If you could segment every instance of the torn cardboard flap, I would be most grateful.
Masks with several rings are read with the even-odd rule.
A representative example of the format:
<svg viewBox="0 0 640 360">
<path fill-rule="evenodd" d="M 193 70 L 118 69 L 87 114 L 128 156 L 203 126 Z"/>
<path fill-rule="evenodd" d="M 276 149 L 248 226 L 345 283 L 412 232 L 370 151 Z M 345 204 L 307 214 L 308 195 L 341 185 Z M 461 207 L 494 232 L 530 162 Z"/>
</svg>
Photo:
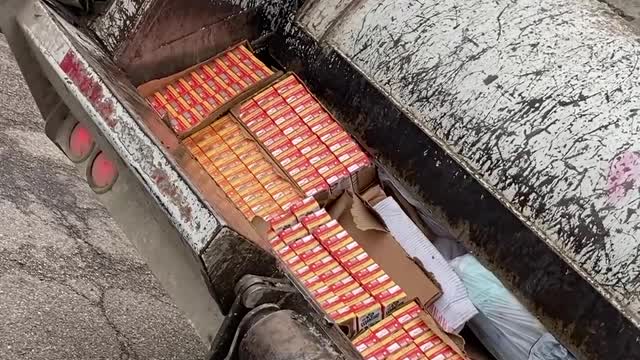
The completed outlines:
<svg viewBox="0 0 640 360">
<path fill-rule="evenodd" d="M 407 294 L 410 299 L 416 299 L 424 306 L 432 304 L 441 294 L 439 288 L 433 282 L 412 259 L 408 257 L 404 250 L 388 231 L 378 215 L 367 202 L 350 192 L 344 192 L 340 197 L 328 206 L 327 210 L 362 247 Z"/>
<path fill-rule="evenodd" d="M 437 323 L 426 311 L 422 311 L 419 316 L 432 331 L 445 343 L 449 346 L 459 355 L 464 359 L 469 359 L 464 351 L 464 346 L 465 342 L 463 338 L 458 335 L 453 334 L 449 334 L 442 330 Z"/>
</svg>

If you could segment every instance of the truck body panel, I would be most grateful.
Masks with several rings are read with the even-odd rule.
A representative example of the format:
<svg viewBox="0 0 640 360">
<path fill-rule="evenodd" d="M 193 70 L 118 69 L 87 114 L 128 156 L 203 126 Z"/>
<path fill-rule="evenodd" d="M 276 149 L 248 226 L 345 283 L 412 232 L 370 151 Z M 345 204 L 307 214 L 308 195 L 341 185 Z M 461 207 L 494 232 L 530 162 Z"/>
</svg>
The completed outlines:
<svg viewBox="0 0 640 360">
<path fill-rule="evenodd" d="M 230 304 L 233 285 L 245 272 L 268 276 L 278 273 L 273 258 L 261 249 L 256 231 L 243 219 L 165 126 L 161 126 L 133 86 L 175 72 L 210 57 L 240 39 L 248 39 L 265 56 L 286 70 L 295 70 L 349 131 L 375 156 L 377 163 L 414 197 L 426 211 L 473 251 L 564 344 L 582 358 L 640 358 L 637 286 L 639 236 L 637 207 L 639 158 L 635 143 L 639 130 L 635 120 L 639 85 L 633 75 L 637 66 L 638 43 L 636 33 L 607 7 L 594 1 L 459 2 L 354 0 L 350 1 L 198 1 L 113 1 L 105 14 L 89 21 L 87 28 L 73 26 L 38 1 L 25 2 L 17 20 L 5 13 L 2 25 L 48 127 L 65 121 L 69 112 L 90 126 L 99 137 L 99 146 L 118 160 L 126 180 L 111 193 L 98 195 L 115 216 L 157 274 L 182 309 L 192 307 L 190 319 L 205 314 L 194 324 L 205 341 L 210 341 Z M 154 238 L 162 231 L 171 249 L 178 249 L 182 272 L 165 271 L 170 252 L 156 257 Z M 145 228 L 155 225 L 156 235 L 142 234 L 142 224 L 136 228 L 136 216 L 152 216 Z M 123 200 L 146 204 L 122 211 Z M 189 305 L 189 295 L 203 299 L 198 306 Z M 176 275 L 188 280 L 186 286 L 176 286 Z M 29 47 L 19 44 L 23 36 Z"/>
</svg>

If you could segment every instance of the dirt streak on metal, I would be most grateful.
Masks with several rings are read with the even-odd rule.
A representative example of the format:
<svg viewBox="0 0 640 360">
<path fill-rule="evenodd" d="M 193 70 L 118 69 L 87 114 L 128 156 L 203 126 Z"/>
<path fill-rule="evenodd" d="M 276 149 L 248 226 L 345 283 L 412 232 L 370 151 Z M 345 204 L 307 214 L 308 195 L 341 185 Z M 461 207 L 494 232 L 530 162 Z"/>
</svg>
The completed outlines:
<svg viewBox="0 0 640 360">
<path fill-rule="evenodd" d="M 602 292 L 623 307 L 629 307 L 633 319 L 640 308 L 640 215 L 637 211 L 640 195 L 637 181 L 626 181 L 622 197 L 611 203 L 608 175 L 619 155 L 639 150 L 636 143 L 640 130 L 637 125 L 640 82 L 634 77 L 640 58 L 638 35 L 602 4 L 573 1 L 484 1 L 459 2 L 366 0 L 351 12 L 325 40 L 334 45 L 408 113 L 424 131 L 441 144 L 472 174 L 546 240 L 548 244 Z"/>
</svg>

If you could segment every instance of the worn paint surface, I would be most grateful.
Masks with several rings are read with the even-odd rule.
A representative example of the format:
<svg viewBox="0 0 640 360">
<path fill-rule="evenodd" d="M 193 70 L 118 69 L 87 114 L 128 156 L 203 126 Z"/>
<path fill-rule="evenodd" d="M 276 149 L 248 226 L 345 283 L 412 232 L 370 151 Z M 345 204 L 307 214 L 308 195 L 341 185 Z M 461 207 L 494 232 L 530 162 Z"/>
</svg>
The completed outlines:
<svg viewBox="0 0 640 360">
<path fill-rule="evenodd" d="M 73 94 L 82 104 L 87 114 L 124 161 L 140 179 L 145 187 L 168 214 L 169 219 L 196 253 L 200 253 L 218 229 L 219 223 L 210 209 L 204 205 L 168 160 L 165 154 L 145 133 L 141 128 L 135 114 L 128 112 L 84 58 L 78 49 L 73 47 L 68 36 L 74 36 L 82 43 L 88 43 L 78 32 L 72 35 L 73 29 L 67 26 L 65 32 L 63 26 L 53 21 L 48 12 L 38 4 L 34 10 L 36 15 L 33 21 L 28 15 L 21 20 L 25 33 L 39 50 L 52 68 L 66 83 L 67 90 Z"/>
<path fill-rule="evenodd" d="M 111 2 L 110 6 L 104 13 L 89 24 L 89 28 L 96 33 L 106 47 L 109 52 L 116 53 L 122 45 L 135 29 L 141 18 L 141 16 L 151 4 L 154 0 L 116 0 Z"/>
<path fill-rule="evenodd" d="M 640 272 L 640 216 L 638 212 L 640 197 L 636 154 L 640 149 L 639 136 L 640 81 L 636 75 L 640 58 L 638 36 L 605 5 L 594 2 L 572 1 L 430 1 L 397 1 L 365 0 L 341 13 L 329 35 L 310 29 L 318 39 L 323 37 L 347 57 L 396 101 L 428 135 L 445 147 L 460 163 L 518 215 L 597 288 L 638 323 Z M 310 19 L 300 20 L 309 27 Z"/>
</svg>

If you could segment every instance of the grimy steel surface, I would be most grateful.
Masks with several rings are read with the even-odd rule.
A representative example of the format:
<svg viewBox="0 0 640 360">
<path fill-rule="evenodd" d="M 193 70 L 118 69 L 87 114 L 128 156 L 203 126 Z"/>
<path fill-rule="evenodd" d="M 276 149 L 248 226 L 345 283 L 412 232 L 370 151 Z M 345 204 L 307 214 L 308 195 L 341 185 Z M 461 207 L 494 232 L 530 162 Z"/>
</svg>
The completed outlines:
<svg viewBox="0 0 640 360">
<path fill-rule="evenodd" d="M 460 167 L 523 222 L 530 230 L 638 327 L 640 256 L 640 146 L 637 141 L 640 130 L 638 117 L 640 85 L 637 74 L 640 57 L 638 34 L 606 5 L 596 1 L 401 1 L 359 0 L 348 3 L 336 1 L 312 1 L 307 3 L 299 19 L 308 35 L 345 58 L 383 93 Z M 490 239 L 473 239 L 474 234 L 464 220 L 450 216 L 452 210 L 442 207 L 435 212 L 461 239 L 485 249 L 496 248 L 507 258 L 505 243 L 492 244 Z M 589 331 L 607 327 L 606 318 L 592 318 Z M 514 236 L 511 245 L 516 253 L 523 254 L 524 241 Z M 556 300 L 568 308 L 571 302 L 584 306 L 582 297 Z M 534 287 L 546 282 L 562 286 L 562 279 L 540 277 Z M 384 128 L 386 118 L 368 119 L 379 130 Z M 546 259 L 523 259 L 522 263 L 544 266 Z M 608 328 L 612 348 L 622 344 L 613 342 L 617 335 Z M 500 219 L 492 219 L 485 225 L 500 228 Z M 413 184 L 423 194 L 429 184 Z M 451 183 L 452 201 L 455 191 L 463 185 Z M 577 330 L 565 324 L 563 331 L 575 334 Z M 297 41 L 290 41 L 289 46 L 302 46 Z M 420 170 L 406 170 L 409 177 Z M 585 320 L 595 314 L 583 313 Z"/>
<path fill-rule="evenodd" d="M 429 136 L 436 140 L 472 174 L 570 263 L 638 323 L 640 272 L 640 142 L 640 81 L 638 77 L 640 58 L 640 39 L 628 25 L 597 1 L 395 1 L 365 0 L 353 2 L 344 12 L 328 13 L 333 7 L 322 5 L 307 12 L 301 20 L 315 38 L 322 38 L 337 48 L 397 102 Z M 328 27 L 314 24 L 323 10 L 328 18 L 336 15 L 336 21 Z"/>
<path fill-rule="evenodd" d="M 82 33 L 69 25 L 39 2 L 34 2 L 29 9 L 22 13 L 19 22 L 35 53 L 41 53 L 45 64 L 64 81 L 67 90 L 80 100 L 84 109 L 114 149 L 149 192 L 153 195 L 163 209 L 169 214 L 168 218 L 178 230 L 188 245 L 198 254 L 202 251 L 220 228 L 219 216 L 199 198 L 165 153 L 164 149 L 156 144 L 147 134 L 148 130 L 141 126 L 140 113 L 132 110 L 135 104 L 118 100 L 112 90 L 115 85 L 111 80 L 116 74 L 98 74 L 97 71 L 105 67 L 97 62 L 102 51 Z M 104 63 L 108 63 L 107 59 L 101 59 Z"/>
</svg>

